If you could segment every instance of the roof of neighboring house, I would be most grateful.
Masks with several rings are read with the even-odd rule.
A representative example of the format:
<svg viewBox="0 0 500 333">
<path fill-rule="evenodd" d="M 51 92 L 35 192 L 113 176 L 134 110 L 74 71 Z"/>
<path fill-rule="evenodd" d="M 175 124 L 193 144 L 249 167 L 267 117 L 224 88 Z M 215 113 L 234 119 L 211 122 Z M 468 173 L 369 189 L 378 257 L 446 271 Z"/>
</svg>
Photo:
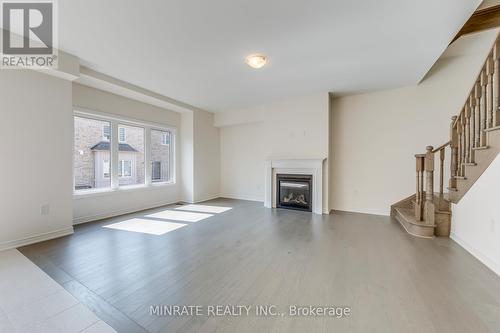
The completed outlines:
<svg viewBox="0 0 500 333">
<path fill-rule="evenodd" d="M 110 142 L 106 141 L 102 141 L 100 142 L 92 147 L 91 146 L 91 150 L 107 151 L 110 150 Z M 138 151 L 128 144 L 124 143 L 119 143 L 119 151 L 135 152 L 139 152 Z"/>
</svg>

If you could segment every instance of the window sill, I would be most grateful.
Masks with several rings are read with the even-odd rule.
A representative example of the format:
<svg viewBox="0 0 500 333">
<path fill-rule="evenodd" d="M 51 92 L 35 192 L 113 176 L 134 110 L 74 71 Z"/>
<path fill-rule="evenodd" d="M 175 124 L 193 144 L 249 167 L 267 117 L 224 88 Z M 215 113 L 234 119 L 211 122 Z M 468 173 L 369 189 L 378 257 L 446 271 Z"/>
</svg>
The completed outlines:
<svg viewBox="0 0 500 333">
<path fill-rule="evenodd" d="M 106 188 L 102 189 L 94 189 L 84 190 L 74 191 L 73 193 L 73 197 L 76 198 L 84 197 L 97 196 L 105 195 L 111 193 L 115 192 L 113 189 L 109 188 Z"/>
<path fill-rule="evenodd" d="M 119 187 L 116 191 L 128 191 L 136 189 L 144 189 L 148 188 L 148 186 L 144 184 L 134 184 L 130 185 L 123 185 Z"/>
<path fill-rule="evenodd" d="M 151 185 L 149 186 L 156 187 L 167 186 L 171 186 L 176 185 L 176 183 L 172 181 L 167 181 L 165 182 L 155 182 L 151 183 Z"/>
<path fill-rule="evenodd" d="M 177 184 L 174 182 L 166 182 L 162 183 L 156 183 L 148 185 L 141 184 L 139 185 L 134 185 L 122 186 L 117 189 L 112 189 L 108 188 L 104 189 L 84 190 L 72 193 L 75 200 L 88 198 L 91 197 L 96 197 L 113 195 L 117 193 L 122 193 L 139 191 L 143 191 L 154 190 L 163 188 L 168 187 L 172 187 Z"/>
</svg>

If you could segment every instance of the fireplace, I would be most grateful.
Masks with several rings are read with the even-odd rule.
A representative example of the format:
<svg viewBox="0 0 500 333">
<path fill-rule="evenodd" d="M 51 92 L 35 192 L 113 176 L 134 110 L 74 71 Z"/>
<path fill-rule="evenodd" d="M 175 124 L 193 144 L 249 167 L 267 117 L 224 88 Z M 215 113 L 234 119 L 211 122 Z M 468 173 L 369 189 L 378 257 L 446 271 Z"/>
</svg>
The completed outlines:
<svg viewBox="0 0 500 333">
<path fill-rule="evenodd" d="M 312 175 L 294 174 L 276 174 L 276 208 L 283 208 L 307 211 L 312 211 Z"/>
</svg>

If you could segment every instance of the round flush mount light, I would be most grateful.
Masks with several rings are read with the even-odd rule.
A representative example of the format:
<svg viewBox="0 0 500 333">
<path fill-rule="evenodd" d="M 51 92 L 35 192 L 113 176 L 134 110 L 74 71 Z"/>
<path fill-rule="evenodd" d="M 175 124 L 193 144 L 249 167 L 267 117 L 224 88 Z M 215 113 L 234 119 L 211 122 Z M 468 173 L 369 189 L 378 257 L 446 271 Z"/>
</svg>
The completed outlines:
<svg viewBox="0 0 500 333">
<path fill-rule="evenodd" d="M 252 55 L 248 55 L 245 59 L 245 63 L 249 66 L 255 69 L 259 69 L 266 65 L 267 61 L 268 60 L 266 56 L 261 54 L 250 54 Z"/>
</svg>

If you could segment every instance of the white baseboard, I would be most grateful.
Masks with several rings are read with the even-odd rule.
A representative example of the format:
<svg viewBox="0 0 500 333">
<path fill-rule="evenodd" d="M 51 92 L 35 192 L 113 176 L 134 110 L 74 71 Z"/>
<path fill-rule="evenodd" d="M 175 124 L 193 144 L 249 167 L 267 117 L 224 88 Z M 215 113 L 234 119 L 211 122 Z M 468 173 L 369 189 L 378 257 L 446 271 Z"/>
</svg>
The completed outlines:
<svg viewBox="0 0 500 333">
<path fill-rule="evenodd" d="M 74 231 L 72 226 L 67 228 L 66 228 L 44 233 L 16 240 L 4 242 L 0 243 L 0 251 L 8 250 L 40 242 L 61 237 L 73 234 Z"/>
<path fill-rule="evenodd" d="M 341 209 L 334 208 L 330 209 L 330 213 L 333 212 L 343 212 L 354 213 L 371 215 L 384 216 L 390 216 L 390 213 L 378 211 L 379 210 L 365 210 L 351 209 L 345 208 Z"/>
<path fill-rule="evenodd" d="M 223 198 L 231 199 L 242 200 L 258 202 L 264 202 L 264 199 L 262 198 L 257 198 L 249 196 L 241 195 L 222 194 L 218 197 Z"/>
<path fill-rule="evenodd" d="M 450 238 L 463 248 L 495 273 L 500 276 L 500 265 L 491 259 L 480 251 L 475 248 L 454 233 L 452 231 L 450 234 Z"/>
<path fill-rule="evenodd" d="M 144 206 L 128 208 L 123 209 L 114 211 L 85 216 L 79 217 L 73 219 L 73 225 L 76 225 L 104 219 L 122 215 L 138 212 L 144 210 L 151 209 L 163 206 L 170 205 L 177 203 L 178 201 L 169 202 L 162 202 Z"/>
<path fill-rule="evenodd" d="M 205 198 L 194 201 L 194 203 L 200 203 L 206 201 L 212 200 L 220 198 L 220 195 L 214 195 L 216 196 L 212 196 Z"/>
</svg>

